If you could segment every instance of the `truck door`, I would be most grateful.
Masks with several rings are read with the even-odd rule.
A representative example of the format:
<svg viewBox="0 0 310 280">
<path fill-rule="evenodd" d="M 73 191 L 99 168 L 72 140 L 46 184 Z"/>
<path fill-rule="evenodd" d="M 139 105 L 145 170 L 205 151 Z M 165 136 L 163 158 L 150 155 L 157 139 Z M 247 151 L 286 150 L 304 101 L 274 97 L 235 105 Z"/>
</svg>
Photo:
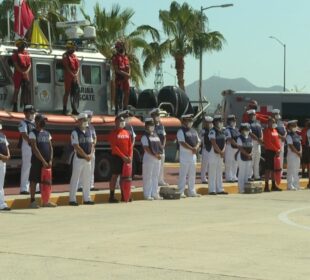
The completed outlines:
<svg viewBox="0 0 310 280">
<path fill-rule="evenodd" d="M 32 68 L 33 66 L 33 88 L 34 98 L 33 102 L 36 109 L 48 111 L 53 111 L 54 105 L 54 82 L 53 59 L 38 59 L 34 58 Z"/>
</svg>

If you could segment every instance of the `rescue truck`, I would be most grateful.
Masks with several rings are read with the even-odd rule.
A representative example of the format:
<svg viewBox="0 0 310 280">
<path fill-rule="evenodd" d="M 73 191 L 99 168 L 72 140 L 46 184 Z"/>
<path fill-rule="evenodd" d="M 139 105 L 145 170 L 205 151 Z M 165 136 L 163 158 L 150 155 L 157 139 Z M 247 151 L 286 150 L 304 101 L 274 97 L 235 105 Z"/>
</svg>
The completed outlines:
<svg viewBox="0 0 310 280">
<path fill-rule="evenodd" d="M 73 149 L 70 143 L 71 132 L 75 125 L 76 120 L 74 116 L 61 115 L 64 90 L 64 71 L 62 63 L 62 55 L 66 48 L 57 47 L 49 49 L 31 47 L 27 49 L 30 55 L 32 64 L 30 76 L 32 103 L 38 111 L 44 113 L 48 119 L 46 129 L 52 133 L 54 152 L 54 168 L 60 168 L 70 172 L 70 167 L 73 155 Z M 98 140 L 96 148 L 96 159 L 95 176 L 97 181 L 107 180 L 111 177 L 110 147 L 107 141 L 107 136 L 114 126 L 114 111 L 112 107 L 110 87 L 111 72 L 110 61 L 94 48 L 79 48 L 76 54 L 80 62 L 79 80 L 80 84 L 80 93 L 79 112 L 86 110 L 91 110 L 95 113 L 92 121 L 97 133 Z M 18 113 L 11 111 L 12 107 L 11 101 L 14 89 L 12 77 L 14 70 L 10 62 L 11 57 L 16 47 L 11 44 L 0 44 L 0 120 L 3 126 L 3 130 L 9 141 L 12 158 L 7 164 L 8 170 L 20 168 L 21 162 L 21 154 L 18 144 L 19 139 L 18 124 L 25 118 L 21 107 Z M 160 107 L 168 106 L 168 110 L 162 110 L 162 122 L 167 132 L 167 146 L 173 147 L 173 153 L 177 152 L 175 148 L 176 132 L 180 125 L 179 115 L 188 111 L 189 106 L 183 106 L 185 93 L 174 87 L 165 87 L 164 92 L 168 90 L 170 94 L 170 101 L 160 102 L 157 95 L 151 97 L 156 99 L 156 105 Z M 142 156 L 143 150 L 141 146 L 140 139 L 144 129 L 143 121 L 148 112 L 153 107 L 141 108 L 141 104 L 139 108 L 131 107 L 136 116 L 131 119 L 131 123 L 137 135 L 134 151 L 133 168 L 134 174 L 141 174 Z M 162 93 L 164 100 L 167 94 Z M 180 101 L 177 96 L 182 97 Z"/>
</svg>

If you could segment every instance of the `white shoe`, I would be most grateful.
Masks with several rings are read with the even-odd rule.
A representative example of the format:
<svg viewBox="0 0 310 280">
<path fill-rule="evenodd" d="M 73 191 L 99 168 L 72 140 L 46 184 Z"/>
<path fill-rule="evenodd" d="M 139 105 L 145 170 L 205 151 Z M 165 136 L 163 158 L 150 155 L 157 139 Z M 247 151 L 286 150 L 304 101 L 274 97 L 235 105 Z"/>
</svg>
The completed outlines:
<svg viewBox="0 0 310 280">
<path fill-rule="evenodd" d="M 169 184 L 165 182 L 159 182 L 158 185 L 161 186 L 169 186 Z"/>
<path fill-rule="evenodd" d="M 148 201 L 153 201 L 155 199 L 152 197 L 148 197 L 144 199 Z"/>
<path fill-rule="evenodd" d="M 186 198 L 187 197 L 183 192 L 180 196 L 180 198 Z"/>
<path fill-rule="evenodd" d="M 162 197 L 158 195 L 157 196 L 153 196 L 153 199 L 156 200 L 163 200 L 163 197 Z"/>
</svg>

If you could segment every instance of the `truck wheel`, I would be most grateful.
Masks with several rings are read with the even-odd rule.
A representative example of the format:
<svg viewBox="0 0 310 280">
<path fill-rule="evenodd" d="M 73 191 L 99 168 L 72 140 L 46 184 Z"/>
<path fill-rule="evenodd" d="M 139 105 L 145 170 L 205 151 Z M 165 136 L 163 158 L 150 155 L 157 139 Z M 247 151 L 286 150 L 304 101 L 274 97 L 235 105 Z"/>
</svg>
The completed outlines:
<svg viewBox="0 0 310 280">
<path fill-rule="evenodd" d="M 95 175 L 96 181 L 109 181 L 112 175 L 111 162 L 111 155 L 110 155 L 107 153 L 98 153 L 100 154 L 96 155 L 95 170 Z"/>
</svg>

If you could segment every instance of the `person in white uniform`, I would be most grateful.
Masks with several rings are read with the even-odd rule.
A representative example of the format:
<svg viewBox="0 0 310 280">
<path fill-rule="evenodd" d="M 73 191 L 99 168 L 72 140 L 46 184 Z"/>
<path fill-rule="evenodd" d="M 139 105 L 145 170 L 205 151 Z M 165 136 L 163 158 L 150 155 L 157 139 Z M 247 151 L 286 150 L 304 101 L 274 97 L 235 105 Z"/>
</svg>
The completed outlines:
<svg viewBox="0 0 310 280">
<path fill-rule="evenodd" d="M 8 206 L 5 201 L 4 190 L 4 182 L 6 171 L 6 163 L 10 158 L 10 154 L 9 147 L 8 149 L 9 144 L 6 137 L 2 132 L 2 125 L 0 122 L 0 210 L 3 211 L 9 211 L 11 210 Z"/>
<path fill-rule="evenodd" d="M 145 131 L 141 139 L 141 142 L 144 150 L 143 163 L 143 186 L 144 198 L 147 200 L 160 200 L 163 198 L 158 195 L 158 184 L 160 171 L 161 159 L 163 152 L 161 141 L 159 137 L 155 131 L 155 124 L 152 118 L 145 118 Z"/>
<path fill-rule="evenodd" d="M 178 130 L 177 135 L 177 140 L 179 144 L 179 154 L 180 168 L 179 175 L 178 188 L 182 198 L 186 197 L 184 193 L 186 185 L 186 180 L 188 180 L 188 189 L 187 196 L 192 197 L 198 197 L 201 195 L 196 193 L 195 186 L 196 172 L 197 152 L 200 146 L 200 141 L 199 136 L 196 130 L 192 128 L 193 124 L 193 114 L 186 114 L 181 116 L 182 127 Z"/>
<path fill-rule="evenodd" d="M 262 128 L 260 124 L 256 119 L 256 111 L 253 109 L 247 111 L 249 118 L 249 122 L 251 129 L 250 135 L 253 140 L 252 161 L 252 167 L 250 172 L 249 175 L 250 180 L 252 179 L 252 175 L 254 175 L 254 180 L 260 180 L 260 172 L 259 172 L 261 153 L 261 146 L 263 143 L 263 137 Z"/>
<path fill-rule="evenodd" d="M 73 160 L 72 174 L 70 184 L 69 205 L 74 206 L 78 206 L 76 199 L 76 195 L 78 184 L 78 182 L 80 179 L 83 186 L 83 204 L 89 205 L 93 205 L 94 203 L 91 199 L 90 195 L 91 173 L 91 161 L 93 156 L 94 150 L 93 140 L 91 132 L 88 126 L 88 116 L 84 113 L 80 113 L 77 118 L 77 127 L 72 131 L 71 136 L 71 144 L 73 145 L 75 152 Z"/>
<path fill-rule="evenodd" d="M 239 151 L 237 157 L 239 170 L 238 175 L 238 181 L 239 191 L 240 193 L 244 193 L 245 188 L 245 184 L 247 183 L 249 178 L 248 175 L 251 169 L 252 163 L 252 156 L 253 142 L 251 136 L 249 135 L 250 131 L 250 125 L 247 123 L 242 123 L 240 126 L 240 134 L 237 139 L 237 143 Z"/>
<path fill-rule="evenodd" d="M 286 138 L 287 143 L 288 147 L 287 152 L 287 186 L 288 190 L 299 190 L 299 176 L 298 176 L 301 160 L 302 154 L 301 137 L 297 132 L 297 120 L 290 120 L 287 125 L 288 132 Z"/>
<path fill-rule="evenodd" d="M 155 131 L 159 138 L 160 138 L 163 152 L 161 156 L 160 172 L 159 177 L 159 186 L 169 186 L 169 185 L 164 179 L 164 171 L 165 155 L 166 135 L 165 127 L 163 125 L 161 121 L 160 114 L 160 109 L 158 108 L 153 108 L 149 113 L 153 120 L 155 125 Z"/>
<path fill-rule="evenodd" d="M 25 119 L 20 122 L 18 129 L 21 135 L 19 141 L 18 145 L 21 149 L 22 161 L 21 169 L 20 188 L 20 194 L 29 194 L 29 176 L 31 165 L 32 150 L 30 144 L 29 137 L 29 133 L 35 128 L 34 117 L 36 112 L 33 105 L 25 105 L 24 109 Z"/>
<path fill-rule="evenodd" d="M 87 110 L 82 113 L 85 113 L 87 115 L 88 119 L 88 128 L 89 128 L 92 135 L 94 150 L 97 142 L 97 137 L 95 129 L 91 122 L 93 115 L 93 111 Z M 95 151 L 92 155 L 91 164 L 91 191 L 98 191 L 98 189 L 94 187 L 94 182 L 95 164 Z M 81 180 L 79 180 L 79 184 L 78 191 L 82 191 L 83 186 L 82 185 Z"/>
<path fill-rule="evenodd" d="M 281 141 L 281 149 L 280 151 L 281 167 L 283 171 L 284 153 L 285 144 L 287 133 L 284 122 L 282 121 L 279 109 L 273 109 L 272 111 L 272 115 L 275 119 L 277 124 L 277 126 L 276 130 L 278 131 L 279 137 Z"/>
<path fill-rule="evenodd" d="M 209 133 L 211 129 L 213 126 L 213 118 L 209 116 L 205 116 L 204 121 L 204 127 L 200 133 L 200 139 L 202 144 L 201 157 L 201 180 L 202 184 L 208 184 L 207 175 L 209 163 L 209 154 L 211 150 L 212 146 L 212 145 L 209 139 Z"/>
<path fill-rule="evenodd" d="M 225 156 L 224 163 L 225 161 L 225 176 L 226 182 L 235 182 L 238 180 L 237 177 L 238 163 L 235 156 L 238 150 L 237 141 L 238 135 L 239 137 L 239 132 L 237 128 L 236 127 L 236 119 L 235 115 L 228 115 L 227 120 L 227 126 L 225 130 L 226 141 Z"/>
<path fill-rule="evenodd" d="M 226 141 L 225 132 L 223 127 L 223 123 L 222 116 L 218 115 L 215 115 L 213 121 L 214 127 L 210 130 L 209 137 L 212 144 L 212 148 L 210 152 L 209 168 L 208 172 L 209 178 L 209 195 L 214 195 L 218 194 L 223 195 L 228 193 L 224 191 L 223 186 L 222 172 L 223 166 L 223 161 L 225 153 Z"/>
</svg>

